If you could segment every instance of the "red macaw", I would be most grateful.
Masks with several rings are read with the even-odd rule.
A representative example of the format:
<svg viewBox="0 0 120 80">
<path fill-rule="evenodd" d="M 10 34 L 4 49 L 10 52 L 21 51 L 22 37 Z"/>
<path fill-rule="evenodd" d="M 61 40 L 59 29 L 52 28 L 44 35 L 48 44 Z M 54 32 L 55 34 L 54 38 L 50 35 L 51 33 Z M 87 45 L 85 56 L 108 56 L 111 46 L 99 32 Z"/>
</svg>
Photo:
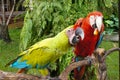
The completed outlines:
<svg viewBox="0 0 120 80">
<path fill-rule="evenodd" d="M 102 32 L 104 31 L 103 16 L 101 12 L 95 11 L 90 13 L 86 16 L 88 17 L 78 19 L 74 26 L 74 29 L 77 29 L 75 28 L 81 27 L 84 31 L 84 35 L 85 35 L 83 40 L 79 40 L 79 44 L 78 42 L 76 46 L 75 45 L 74 53 L 76 57 L 75 56 L 75 61 L 79 61 L 88 56 L 92 56 L 91 55 L 93 52 L 98 46 L 101 42 L 103 37 L 103 36 Z M 74 76 L 75 80 L 81 80 L 83 76 L 85 70 L 85 66 L 81 66 L 83 67 L 79 67 L 75 69 L 74 70 Z"/>
</svg>

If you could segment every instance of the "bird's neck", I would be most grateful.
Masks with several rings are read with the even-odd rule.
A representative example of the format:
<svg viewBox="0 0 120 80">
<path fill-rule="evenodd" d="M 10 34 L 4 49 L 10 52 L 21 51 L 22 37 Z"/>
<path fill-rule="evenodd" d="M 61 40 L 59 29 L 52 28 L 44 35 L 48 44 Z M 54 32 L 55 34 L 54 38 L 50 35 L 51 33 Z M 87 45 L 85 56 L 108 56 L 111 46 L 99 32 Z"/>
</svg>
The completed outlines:
<svg viewBox="0 0 120 80">
<path fill-rule="evenodd" d="M 58 49 L 59 47 L 59 50 L 63 51 L 67 51 L 70 47 L 71 46 L 69 42 L 68 38 L 65 32 L 61 33 L 56 36 L 55 42 L 56 44 L 55 45 Z"/>
</svg>

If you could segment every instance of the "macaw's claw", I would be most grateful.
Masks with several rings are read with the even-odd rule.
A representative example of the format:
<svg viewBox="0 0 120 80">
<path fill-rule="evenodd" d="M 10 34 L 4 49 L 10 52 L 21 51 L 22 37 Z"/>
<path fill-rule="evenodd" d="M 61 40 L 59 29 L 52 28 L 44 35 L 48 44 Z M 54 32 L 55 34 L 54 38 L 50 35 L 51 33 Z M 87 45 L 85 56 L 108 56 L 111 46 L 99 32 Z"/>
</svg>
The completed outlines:
<svg viewBox="0 0 120 80">
<path fill-rule="evenodd" d="M 91 66 L 93 62 L 93 59 L 91 57 L 87 56 L 86 58 L 85 56 L 85 60 L 87 60 L 89 65 Z"/>
</svg>

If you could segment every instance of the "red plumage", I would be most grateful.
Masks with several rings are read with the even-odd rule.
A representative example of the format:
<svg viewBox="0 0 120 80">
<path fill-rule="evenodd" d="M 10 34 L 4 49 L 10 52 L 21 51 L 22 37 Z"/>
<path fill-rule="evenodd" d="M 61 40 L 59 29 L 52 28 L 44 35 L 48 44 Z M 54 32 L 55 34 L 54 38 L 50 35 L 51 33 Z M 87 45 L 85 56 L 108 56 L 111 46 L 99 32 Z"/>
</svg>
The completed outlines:
<svg viewBox="0 0 120 80">
<path fill-rule="evenodd" d="M 96 29 L 98 29 L 91 26 L 92 22 L 92 20 L 90 24 L 90 16 L 94 16 L 93 20 L 91 17 L 91 21 L 92 19 L 94 24 L 94 21 L 96 25 L 98 25 L 99 24 L 99 20 L 96 19 L 100 16 L 103 17 L 102 13 L 97 11 L 89 13 L 87 17 L 85 18 L 81 18 L 77 20 L 74 26 L 74 29 L 78 28 L 76 27 L 81 27 L 84 31 L 84 35 L 85 35 L 83 40 L 79 40 L 79 43 L 75 46 L 74 53 L 76 56 L 76 57 L 80 56 L 78 57 L 83 57 L 83 58 L 87 56 L 91 56 L 91 55 L 95 49 L 98 41 L 99 41 L 100 35 L 103 31 L 104 30 L 104 26 L 102 22 L 102 24 L 100 30 L 97 35 L 94 35 L 95 28 Z M 74 71 L 74 74 L 75 80 L 80 80 L 84 73 L 85 68 L 82 67 L 84 66 L 82 66 L 80 71 L 79 72 L 76 68 Z M 97 20 L 98 22 L 97 24 L 96 24 Z"/>
</svg>

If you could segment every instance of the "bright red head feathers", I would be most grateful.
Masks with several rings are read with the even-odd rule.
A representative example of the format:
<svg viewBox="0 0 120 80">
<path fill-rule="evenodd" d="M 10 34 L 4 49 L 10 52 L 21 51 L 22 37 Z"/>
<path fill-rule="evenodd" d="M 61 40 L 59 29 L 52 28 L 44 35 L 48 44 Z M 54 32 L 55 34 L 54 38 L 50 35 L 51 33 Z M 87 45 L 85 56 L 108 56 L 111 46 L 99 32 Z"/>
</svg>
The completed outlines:
<svg viewBox="0 0 120 80">
<path fill-rule="evenodd" d="M 86 28 L 82 26 L 85 25 L 83 26 L 87 26 L 86 29 L 90 27 L 91 27 L 91 30 L 93 27 L 94 31 L 93 34 L 96 35 L 104 31 L 103 17 L 102 13 L 97 11 L 95 11 L 90 13 L 89 13 L 86 18 L 79 18 L 74 25 L 74 29 L 78 28 L 76 27 L 81 27 Z"/>
</svg>

